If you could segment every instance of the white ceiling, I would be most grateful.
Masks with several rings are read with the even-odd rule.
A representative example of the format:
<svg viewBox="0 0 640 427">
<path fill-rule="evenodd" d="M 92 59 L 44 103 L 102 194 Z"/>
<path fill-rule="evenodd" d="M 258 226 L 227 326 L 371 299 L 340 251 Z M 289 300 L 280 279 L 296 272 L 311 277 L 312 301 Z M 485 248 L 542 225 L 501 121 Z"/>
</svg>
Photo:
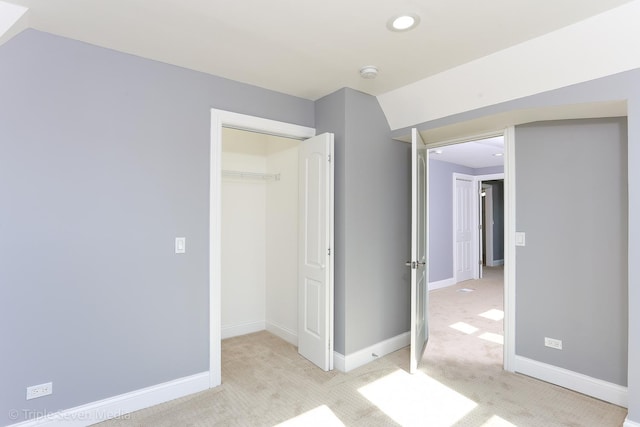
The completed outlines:
<svg viewBox="0 0 640 427">
<path fill-rule="evenodd" d="M 475 169 L 496 166 L 502 166 L 504 163 L 504 156 L 495 156 L 495 154 L 504 154 L 504 138 L 501 136 L 445 146 L 430 150 L 430 158 L 436 160 L 443 161 L 469 167 Z"/>
<path fill-rule="evenodd" d="M 29 8 L 28 25 L 33 28 L 128 53 L 314 100 L 343 87 L 349 87 L 375 95 L 381 94 L 613 8 L 632 0 L 562 0 L 550 1 L 518 0 L 388 0 L 326 0 L 320 1 L 286 0 L 7 0 Z M 418 13 L 422 23 L 414 30 L 400 33 L 387 30 L 386 23 L 390 17 L 405 12 Z M 357 71 L 364 65 L 376 65 L 381 72 L 376 80 L 362 80 Z"/>
</svg>

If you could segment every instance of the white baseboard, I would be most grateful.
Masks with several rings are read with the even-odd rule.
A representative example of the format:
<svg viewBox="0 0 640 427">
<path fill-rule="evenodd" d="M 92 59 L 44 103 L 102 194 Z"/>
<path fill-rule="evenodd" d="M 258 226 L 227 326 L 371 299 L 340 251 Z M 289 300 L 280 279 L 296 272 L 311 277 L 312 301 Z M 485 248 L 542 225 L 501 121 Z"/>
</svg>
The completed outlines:
<svg viewBox="0 0 640 427">
<path fill-rule="evenodd" d="M 500 266 L 504 265 L 504 259 L 499 259 L 501 260 L 494 260 L 490 262 L 487 263 L 487 266 L 491 267 Z"/>
<path fill-rule="evenodd" d="M 34 411 L 32 419 L 9 426 L 11 427 L 84 427 L 113 418 L 127 418 L 127 414 L 175 399 L 209 389 L 209 372 L 201 373 L 160 384 L 73 408 L 53 413 L 48 413 L 41 411 Z"/>
<path fill-rule="evenodd" d="M 341 372 L 346 372 L 345 368 L 346 364 L 345 356 L 341 354 L 334 351 L 334 369 Z"/>
<path fill-rule="evenodd" d="M 255 322 L 249 322 L 241 324 L 226 326 L 221 326 L 221 338 L 224 339 L 244 335 L 264 330 L 266 329 L 264 321 L 257 321 Z"/>
<path fill-rule="evenodd" d="M 640 423 L 629 420 L 627 416 L 623 424 L 623 427 L 640 427 Z"/>
<path fill-rule="evenodd" d="M 297 333 L 273 322 L 266 321 L 266 330 L 281 338 L 297 347 L 298 343 Z"/>
<path fill-rule="evenodd" d="M 455 277 L 450 278 L 434 282 L 430 282 L 428 285 L 428 289 L 429 291 L 438 289 L 454 285 L 456 284 Z"/>
<path fill-rule="evenodd" d="M 520 356 L 515 356 L 515 371 L 541 380 L 567 388 L 623 407 L 628 407 L 627 396 L 627 388 L 622 386 L 584 375 L 579 373 L 540 362 Z"/>
<path fill-rule="evenodd" d="M 344 372 L 348 372 L 366 364 L 378 358 L 410 345 L 410 333 L 406 332 L 353 353 L 346 356 L 334 352 L 334 369 Z"/>
</svg>

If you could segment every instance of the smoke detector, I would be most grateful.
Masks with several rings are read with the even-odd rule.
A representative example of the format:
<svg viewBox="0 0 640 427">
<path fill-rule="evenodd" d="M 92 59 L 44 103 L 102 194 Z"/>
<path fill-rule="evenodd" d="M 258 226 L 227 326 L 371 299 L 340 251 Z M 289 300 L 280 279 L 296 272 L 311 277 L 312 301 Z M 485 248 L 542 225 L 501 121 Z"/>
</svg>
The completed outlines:
<svg viewBox="0 0 640 427">
<path fill-rule="evenodd" d="M 370 65 L 368 66 L 363 66 L 360 70 L 360 74 L 362 78 L 367 79 L 372 79 L 376 78 L 378 74 L 378 70 L 376 66 Z"/>
</svg>

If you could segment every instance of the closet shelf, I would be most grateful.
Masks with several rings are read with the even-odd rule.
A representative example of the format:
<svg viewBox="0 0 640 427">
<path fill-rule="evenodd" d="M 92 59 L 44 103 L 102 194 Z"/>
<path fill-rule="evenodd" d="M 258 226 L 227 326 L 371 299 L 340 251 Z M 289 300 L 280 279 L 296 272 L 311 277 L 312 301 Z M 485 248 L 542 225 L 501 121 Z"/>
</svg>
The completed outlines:
<svg viewBox="0 0 640 427">
<path fill-rule="evenodd" d="M 229 170 L 222 170 L 222 176 L 227 177 L 239 179 L 261 180 L 268 181 L 280 181 L 280 174 L 269 174 L 263 173 L 249 172 Z"/>
</svg>

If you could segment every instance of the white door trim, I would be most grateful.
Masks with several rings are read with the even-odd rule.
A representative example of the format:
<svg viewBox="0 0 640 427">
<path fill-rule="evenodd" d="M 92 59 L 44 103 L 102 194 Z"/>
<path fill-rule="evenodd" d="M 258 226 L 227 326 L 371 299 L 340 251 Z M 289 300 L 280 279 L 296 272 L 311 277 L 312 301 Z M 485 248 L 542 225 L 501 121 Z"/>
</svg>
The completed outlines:
<svg viewBox="0 0 640 427">
<path fill-rule="evenodd" d="M 494 224 L 493 215 L 493 186 L 488 185 L 480 190 L 485 194 L 484 199 L 484 210 L 485 216 L 482 225 L 484 235 L 484 239 L 482 239 L 480 246 L 482 253 L 482 241 L 485 246 L 485 250 L 480 256 L 484 255 L 487 266 L 493 266 L 493 228 Z M 482 220 L 482 215 L 479 216 Z"/>
<path fill-rule="evenodd" d="M 296 139 L 306 139 L 315 135 L 316 131 L 312 128 L 227 111 L 211 109 L 210 173 L 210 190 L 209 249 L 210 253 L 209 266 L 209 324 L 210 328 L 209 347 L 210 351 L 209 382 L 211 388 L 221 384 L 221 247 L 221 162 L 222 128 L 227 127 Z"/>
<path fill-rule="evenodd" d="M 516 184 L 515 179 L 516 175 L 515 164 L 515 126 L 510 126 L 504 130 L 504 148 L 505 152 L 504 175 L 504 238 L 504 296 L 503 300 L 505 316 L 503 321 L 504 335 L 504 345 L 503 366 L 506 371 L 515 372 L 515 314 L 516 305 L 515 301 L 516 289 L 515 271 L 516 267 L 515 251 L 516 209 Z"/>
<path fill-rule="evenodd" d="M 484 179 L 499 179 L 504 178 L 504 205 L 505 209 L 504 222 L 504 317 L 503 325 L 504 331 L 504 343 L 503 366 L 506 371 L 515 372 L 515 294 L 516 290 L 515 275 L 515 155 L 515 128 L 511 126 L 503 130 L 473 135 L 460 138 L 431 142 L 427 143 L 428 149 L 499 136 L 504 136 L 505 161 L 504 174 L 483 175 L 478 177 Z M 488 178 L 496 175 L 502 178 Z"/>
<path fill-rule="evenodd" d="M 482 182 L 492 180 L 503 180 L 503 184 L 504 186 L 505 173 L 496 173 L 498 174 L 493 174 L 479 175 L 475 177 L 478 182 Z M 503 221 L 506 214 L 506 196 L 503 196 L 505 213 L 503 215 Z M 503 194 L 506 193 L 506 187 L 503 187 Z M 489 262 L 489 258 L 487 255 L 487 265 L 489 265 L 488 260 Z M 478 217 L 481 213 L 478 211 L 477 213 Z M 506 145 L 506 135 L 504 144 Z M 505 162 L 505 171 L 506 169 L 506 160 Z M 506 229 L 506 222 L 505 224 L 505 231 Z M 506 275 L 505 277 L 505 283 L 506 281 Z M 488 251 L 488 245 L 487 248 Z M 492 244 L 493 246 L 493 241 Z"/>
</svg>

